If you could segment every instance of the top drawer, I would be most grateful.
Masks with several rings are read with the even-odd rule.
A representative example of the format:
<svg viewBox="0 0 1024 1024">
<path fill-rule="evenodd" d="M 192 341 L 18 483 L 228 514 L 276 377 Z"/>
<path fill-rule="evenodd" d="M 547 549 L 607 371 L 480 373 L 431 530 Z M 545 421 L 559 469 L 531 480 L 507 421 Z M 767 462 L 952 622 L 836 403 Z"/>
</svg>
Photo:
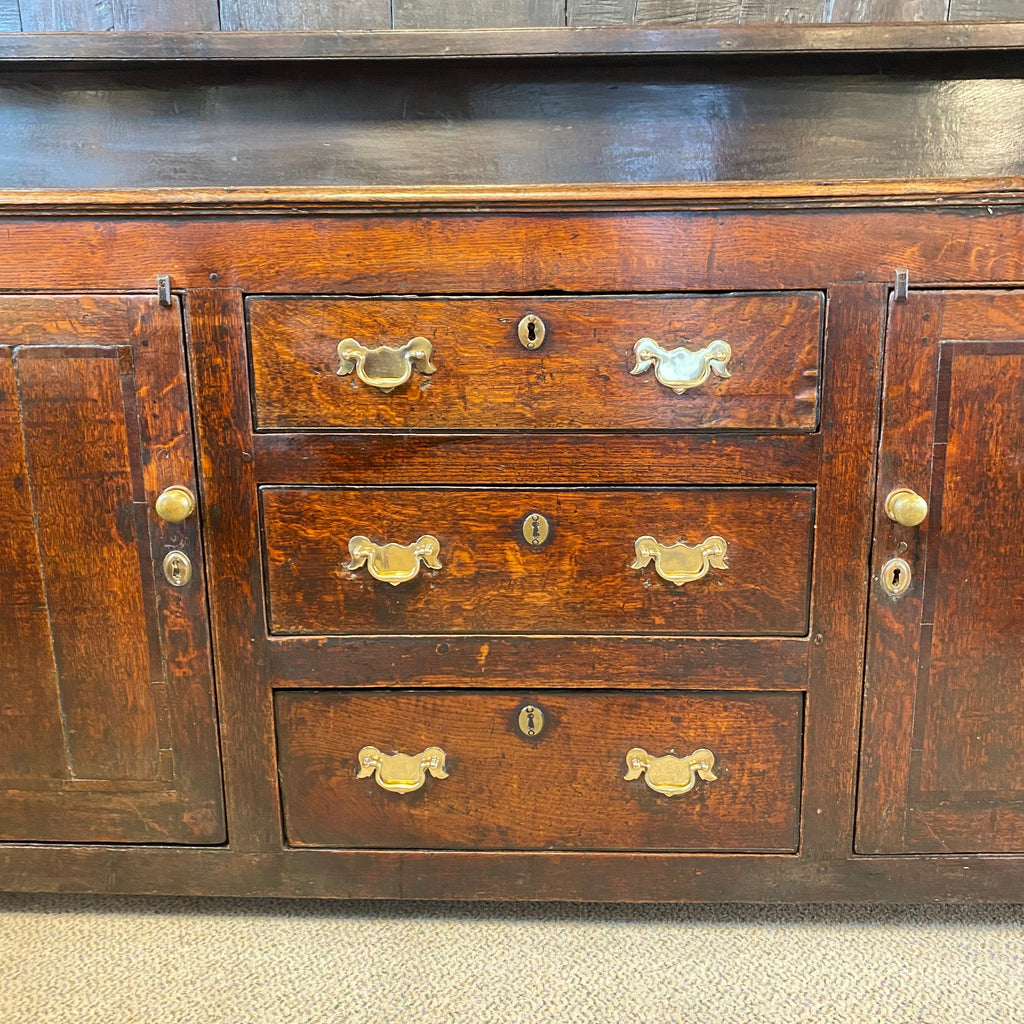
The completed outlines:
<svg viewBox="0 0 1024 1024">
<path fill-rule="evenodd" d="M 272 430 L 317 429 L 431 431 L 744 430 L 806 432 L 817 428 L 818 372 L 824 297 L 816 292 L 669 296 L 477 297 L 440 298 L 250 297 L 247 305 L 254 378 L 256 428 Z"/>
</svg>

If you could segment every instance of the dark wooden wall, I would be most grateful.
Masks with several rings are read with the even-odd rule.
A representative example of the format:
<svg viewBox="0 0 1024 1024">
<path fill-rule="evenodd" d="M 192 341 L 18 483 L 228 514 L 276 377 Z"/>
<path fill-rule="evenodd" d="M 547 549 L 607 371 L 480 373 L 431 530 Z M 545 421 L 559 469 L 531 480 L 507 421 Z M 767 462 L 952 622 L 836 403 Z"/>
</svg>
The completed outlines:
<svg viewBox="0 0 1024 1024">
<path fill-rule="evenodd" d="M 801 22 L 940 21 L 1015 19 L 1024 16 L 1021 0 L 458 0 L 218 0 L 0 0 L 0 31 L 70 31 L 153 30 L 182 31 L 405 29 L 452 29 L 529 26 L 573 26 L 769 22 Z"/>
</svg>

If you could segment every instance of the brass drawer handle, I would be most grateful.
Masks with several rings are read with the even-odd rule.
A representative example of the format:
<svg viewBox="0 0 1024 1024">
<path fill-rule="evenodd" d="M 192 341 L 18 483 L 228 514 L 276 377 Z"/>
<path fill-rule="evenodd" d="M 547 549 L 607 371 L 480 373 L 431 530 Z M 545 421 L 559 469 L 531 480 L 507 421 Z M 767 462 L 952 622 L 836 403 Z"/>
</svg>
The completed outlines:
<svg viewBox="0 0 1024 1024">
<path fill-rule="evenodd" d="M 697 776 L 706 781 L 714 781 L 718 777 L 712 772 L 716 758 L 710 750 L 703 748 L 698 749 L 688 756 L 682 758 L 671 755 L 654 758 L 642 748 L 635 747 L 626 754 L 627 773 L 623 778 L 628 781 L 637 779 L 643 774 L 648 787 L 658 793 L 669 796 L 685 794 L 694 788 Z"/>
<path fill-rule="evenodd" d="M 365 536 L 357 535 L 349 539 L 348 548 L 351 561 L 344 568 L 350 571 L 359 569 L 365 565 L 373 578 L 394 586 L 411 580 L 417 576 L 422 563 L 433 569 L 442 569 L 439 559 L 440 542 L 431 535 L 424 535 L 411 544 L 403 545 L 392 543 L 378 545 Z"/>
<path fill-rule="evenodd" d="M 437 368 L 431 363 L 432 347 L 430 341 L 418 335 L 398 348 L 383 345 L 372 349 L 364 346 L 352 338 L 346 338 L 339 343 L 337 351 L 340 364 L 336 374 L 345 376 L 355 371 L 358 378 L 366 384 L 388 393 L 408 381 L 414 368 L 425 375 L 433 374 Z"/>
<path fill-rule="evenodd" d="M 726 562 L 727 544 L 721 536 L 710 536 L 698 545 L 691 547 L 681 541 L 673 545 L 663 545 L 652 536 L 642 536 L 635 541 L 636 559 L 630 568 L 642 569 L 654 560 L 656 570 L 662 578 L 678 586 L 704 577 L 711 567 L 722 570 L 729 568 Z"/>
<path fill-rule="evenodd" d="M 405 793 L 416 791 L 424 785 L 427 773 L 438 779 L 448 778 L 448 774 L 445 770 L 445 753 L 440 747 L 430 747 L 415 755 L 398 754 L 385 755 L 375 746 L 365 746 L 358 753 L 359 769 L 356 778 L 365 778 L 373 775 L 377 784 L 390 792 Z"/>
<path fill-rule="evenodd" d="M 691 351 L 681 346 L 669 351 L 652 338 L 641 338 L 634 345 L 636 364 L 630 372 L 634 375 L 642 374 L 653 365 L 657 381 L 679 394 L 703 384 L 707 381 L 712 371 L 723 379 L 733 376 L 726 367 L 732 355 L 731 347 L 724 340 L 715 340 L 705 347 L 697 351 Z"/>
</svg>

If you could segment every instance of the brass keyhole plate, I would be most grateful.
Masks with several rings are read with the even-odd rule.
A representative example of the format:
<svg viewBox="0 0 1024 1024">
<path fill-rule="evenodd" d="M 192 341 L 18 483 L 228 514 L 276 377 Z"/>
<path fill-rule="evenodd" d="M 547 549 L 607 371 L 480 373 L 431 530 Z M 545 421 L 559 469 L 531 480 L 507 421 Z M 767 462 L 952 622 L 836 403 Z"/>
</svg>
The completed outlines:
<svg viewBox="0 0 1024 1024">
<path fill-rule="evenodd" d="M 544 722 L 544 715 L 540 708 L 534 705 L 526 705 L 519 712 L 517 723 L 519 729 L 524 736 L 531 737 L 539 735 L 543 728 Z"/>
<path fill-rule="evenodd" d="M 909 589 L 911 582 L 911 567 L 904 559 L 896 557 L 887 561 L 881 569 L 881 583 L 887 594 L 894 597 L 900 596 Z"/>
<path fill-rule="evenodd" d="M 536 350 L 543 344 L 546 333 L 546 328 L 543 320 L 531 313 L 523 317 L 518 324 L 517 332 L 520 343 L 529 350 Z"/>
<path fill-rule="evenodd" d="M 527 515 L 524 519 L 522 525 L 522 535 L 527 544 L 533 547 L 538 547 L 546 543 L 550 535 L 550 524 L 547 518 L 542 514 L 535 512 Z"/>
</svg>

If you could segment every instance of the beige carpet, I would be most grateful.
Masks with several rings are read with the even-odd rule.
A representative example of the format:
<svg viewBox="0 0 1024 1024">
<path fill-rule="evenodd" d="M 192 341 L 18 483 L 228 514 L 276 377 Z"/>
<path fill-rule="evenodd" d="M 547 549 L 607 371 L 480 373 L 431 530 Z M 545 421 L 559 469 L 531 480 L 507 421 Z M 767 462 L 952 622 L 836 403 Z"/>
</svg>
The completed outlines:
<svg viewBox="0 0 1024 1024">
<path fill-rule="evenodd" d="M 5 1024 L 276 1024 L 338 1022 L 345 1024 L 487 1024 L 551 1022 L 558 1024 L 797 1024 L 867 1024 L 1024 1022 L 1024 906 L 891 908 L 811 906 L 802 908 L 335 902 L 0 895 L 0 1023 Z"/>
</svg>

